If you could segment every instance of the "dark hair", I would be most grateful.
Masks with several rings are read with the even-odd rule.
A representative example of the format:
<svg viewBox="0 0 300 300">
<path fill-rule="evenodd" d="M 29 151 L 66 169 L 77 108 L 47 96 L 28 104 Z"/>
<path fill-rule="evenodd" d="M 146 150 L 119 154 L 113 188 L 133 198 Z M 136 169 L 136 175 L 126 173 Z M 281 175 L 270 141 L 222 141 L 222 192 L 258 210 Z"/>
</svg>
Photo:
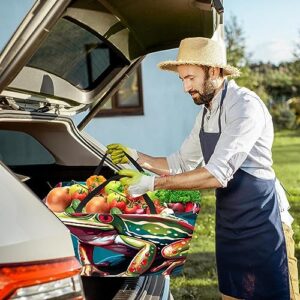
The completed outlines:
<svg viewBox="0 0 300 300">
<path fill-rule="evenodd" d="M 205 74 L 204 79 L 207 80 L 209 79 L 209 71 L 211 67 L 209 66 L 205 66 L 203 65 L 202 67 L 204 71 L 204 76 Z"/>
</svg>

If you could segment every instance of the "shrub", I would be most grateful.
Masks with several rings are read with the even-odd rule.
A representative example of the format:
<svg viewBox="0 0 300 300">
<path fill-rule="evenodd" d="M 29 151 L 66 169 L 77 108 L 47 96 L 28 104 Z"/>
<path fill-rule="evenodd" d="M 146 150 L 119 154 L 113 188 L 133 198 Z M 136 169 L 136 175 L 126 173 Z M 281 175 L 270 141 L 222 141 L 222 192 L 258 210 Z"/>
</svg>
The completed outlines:
<svg viewBox="0 0 300 300">
<path fill-rule="evenodd" d="M 277 104 L 271 109 L 271 113 L 273 120 L 275 129 L 281 130 L 282 129 L 295 129 L 296 127 L 296 117 L 295 112 L 288 107 L 285 103 L 281 104 Z"/>
</svg>

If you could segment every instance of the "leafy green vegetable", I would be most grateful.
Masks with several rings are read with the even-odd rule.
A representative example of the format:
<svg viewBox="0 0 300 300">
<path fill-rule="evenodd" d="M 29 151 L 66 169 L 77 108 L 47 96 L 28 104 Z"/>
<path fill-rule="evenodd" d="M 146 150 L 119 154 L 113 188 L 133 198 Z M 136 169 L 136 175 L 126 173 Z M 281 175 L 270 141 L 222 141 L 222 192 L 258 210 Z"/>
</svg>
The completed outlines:
<svg viewBox="0 0 300 300">
<path fill-rule="evenodd" d="M 110 214 L 122 214 L 122 212 L 119 208 L 115 207 L 112 207 L 110 210 Z"/>
<path fill-rule="evenodd" d="M 201 195 L 200 191 L 188 190 L 158 190 L 155 192 L 155 196 L 161 201 L 167 203 L 175 203 L 179 202 L 186 203 L 188 202 L 201 203 Z"/>
<path fill-rule="evenodd" d="M 77 199 L 73 199 L 70 206 L 75 210 L 79 205 L 81 202 L 81 201 Z"/>
</svg>

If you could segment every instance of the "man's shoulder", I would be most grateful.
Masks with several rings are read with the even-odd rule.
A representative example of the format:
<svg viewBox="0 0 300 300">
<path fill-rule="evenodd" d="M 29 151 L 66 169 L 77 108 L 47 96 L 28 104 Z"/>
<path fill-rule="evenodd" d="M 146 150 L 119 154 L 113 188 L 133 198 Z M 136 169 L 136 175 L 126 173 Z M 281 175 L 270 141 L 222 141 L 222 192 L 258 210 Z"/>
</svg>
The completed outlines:
<svg viewBox="0 0 300 300">
<path fill-rule="evenodd" d="M 245 87 L 241 87 L 236 84 L 234 80 L 231 80 L 228 85 L 228 105 L 227 107 L 230 111 L 233 106 L 238 107 L 239 107 L 239 110 L 245 110 L 255 115 L 255 113 L 261 113 L 265 115 L 269 114 L 266 107 L 264 103 L 256 93 Z"/>
<path fill-rule="evenodd" d="M 233 105 L 237 102 L 241 103 L 242 102 L 251 102 L 262 103 L 262 101 L 258 95 L 256 93 L 249 89 L 248 88 L 239 86 L 234 80 L 230 80 L 228 84 L 228 94 L 231 104 Z"/>
</svg>

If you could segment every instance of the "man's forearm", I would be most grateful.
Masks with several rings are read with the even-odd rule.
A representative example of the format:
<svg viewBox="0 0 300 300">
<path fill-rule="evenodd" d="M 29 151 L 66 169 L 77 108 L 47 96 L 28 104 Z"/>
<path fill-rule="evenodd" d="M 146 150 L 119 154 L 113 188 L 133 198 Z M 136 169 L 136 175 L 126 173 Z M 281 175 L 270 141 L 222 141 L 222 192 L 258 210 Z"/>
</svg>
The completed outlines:
<svg viewBox="0 0 300 300">
<path fill-rule="evenodd" d="M 167 161 L 168 160 L 164 157 L 154 157 L 138 152 L 139 157 L 137 161 L 143 168 L 148 170 L 156 174 L 161 175 L 169 175 L 169 167 Z"/>
<path fill-rule="evenodd" d="M 220 183 L 212 174 L 208 172 L 205 168 L 202 167 L 191 171 L 180 174 L 171 176 L 159 177 L 155 178 L 154 190 L 160 189 L 181 190 L 198 190 L 203 189 L 218 188 L 223 186 Z"/>
</svg>

